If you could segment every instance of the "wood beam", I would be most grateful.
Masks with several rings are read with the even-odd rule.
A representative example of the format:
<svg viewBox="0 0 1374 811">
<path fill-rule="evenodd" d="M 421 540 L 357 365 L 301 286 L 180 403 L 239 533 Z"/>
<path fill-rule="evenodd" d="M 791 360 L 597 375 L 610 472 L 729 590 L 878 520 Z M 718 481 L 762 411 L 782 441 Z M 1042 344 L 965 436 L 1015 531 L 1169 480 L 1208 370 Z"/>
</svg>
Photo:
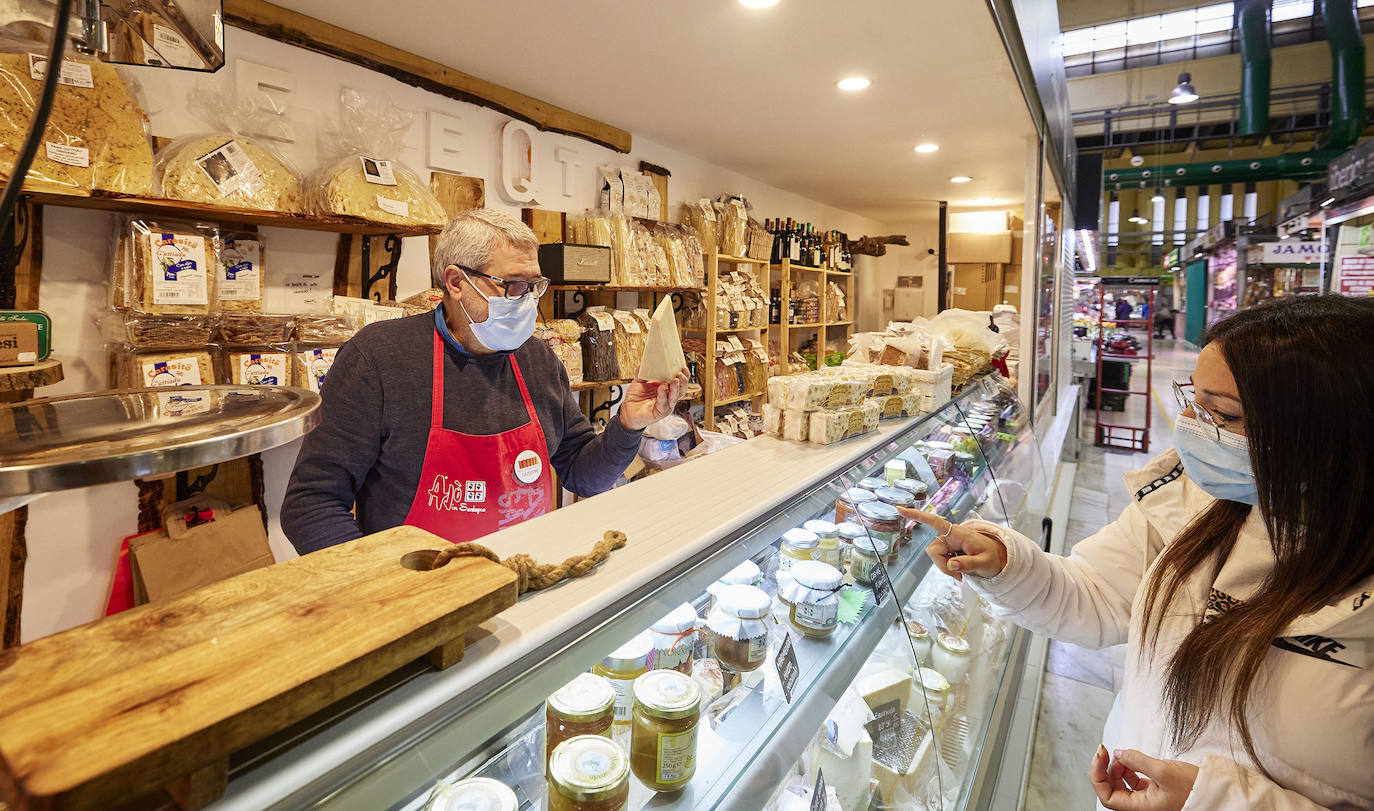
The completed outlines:
<svg viewBox="0 0 1374 811">
<path fill-rule="evenodd" d="M 623 153 L 631 151 L 631 133 L 575 113 L 325 22 L 261 0 L 223 0 L 224 23 L 273 39 L 330 56 L 391 76 L 402 82 L 452 98 L 495 109 L 532 124 L 542 130 L 580 137 Z"/>
</svg>

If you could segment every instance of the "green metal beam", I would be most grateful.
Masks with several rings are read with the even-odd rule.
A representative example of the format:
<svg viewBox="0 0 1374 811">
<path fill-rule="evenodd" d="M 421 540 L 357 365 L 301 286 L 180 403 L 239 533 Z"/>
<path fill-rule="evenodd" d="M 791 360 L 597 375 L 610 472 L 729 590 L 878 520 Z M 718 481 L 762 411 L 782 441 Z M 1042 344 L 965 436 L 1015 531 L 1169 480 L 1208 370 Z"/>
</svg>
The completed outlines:
<svg viewBox="0 0 1374 811">
<path fill-rule="evenodd" d="M 1277 180 L 1310 180 L 1325 177 L 1329 161 L 1343 153 L 1344 149 L 1325 149 L 1316 151 L 1284 154 L 1276 157 L 1204 162 L 1123 169 L 1108 169 L 1103 172 L 1105 188 L 1119 190 L 1138 188 L 1148 189 L 1221 183 L 1254 182 Z"/>
</svg>

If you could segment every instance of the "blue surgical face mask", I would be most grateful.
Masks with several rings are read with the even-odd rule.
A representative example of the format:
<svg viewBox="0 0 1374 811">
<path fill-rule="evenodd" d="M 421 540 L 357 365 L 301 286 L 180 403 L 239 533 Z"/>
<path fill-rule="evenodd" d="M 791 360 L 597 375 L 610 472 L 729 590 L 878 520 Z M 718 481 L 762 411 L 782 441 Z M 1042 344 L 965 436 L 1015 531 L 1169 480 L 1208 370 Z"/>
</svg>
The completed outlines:
<svg viewBox="0 0 1374 811">
<path fill-rule="evenodd" d="M 517 299 L 485 296 L 474 284 L 472 288 L 488 301 L 488 315 L 486 320 L 480 323 L 474 322 L 459 298 L 459 303 L 468 319 L 471 332 L 483 346 L 492 351 L 510 351 L 516 349 L 532 336 L 538 313 L 538 300 L 535 296 L 527 294 Z M 469 276 L 469 284 L 473 284 Z"/>
<path fill-rule="evenodd" d="M 1174 432 L 1175 448 L 1179 454 L 1188 477 L 1208 494 L 1217 499 L 1240 502 L 1254 506 L 1258 505 L 1257 487 L 1252 468 L 1248 444 L 1245 437 L 1222 430 L 1219 439 L 1213 428 L 1193 418 L 1180 415 L 1177 419 Z"/>
</svg>

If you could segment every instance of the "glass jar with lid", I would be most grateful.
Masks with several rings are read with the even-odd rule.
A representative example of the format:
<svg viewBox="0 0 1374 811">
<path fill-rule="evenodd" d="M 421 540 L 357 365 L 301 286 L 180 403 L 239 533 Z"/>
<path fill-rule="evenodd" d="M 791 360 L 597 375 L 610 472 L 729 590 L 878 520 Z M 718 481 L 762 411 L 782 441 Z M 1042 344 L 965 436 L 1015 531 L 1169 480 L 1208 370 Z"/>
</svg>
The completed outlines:
<svg viewBox="0 0 1374 811">
<path fill-rule="evenodd" d="M 928 498 L 928 489 L 926 484 L 918 479 L 910 478 L 898 479 L 893 483 L 893 487 L 903 490 L 911 494 L 918 507 L 922 503 Z"/>
<path fill-rule="evenodd" d="M 836 524 L 826 520 L 817 519 L 805 522 L 803 529 L 813 532 L 818 538 L 818 546 L 814 554 L 814 558 L 837 568 L 841 568 L 841 558 L 837 528 Z"/>
<path fill-rule="evenodd" d="M 856 484 L 861 489 L 873 491 L 878 488 L 888 486 L 887 481 L 881 477 L 864 477 Z"/>
<path fill-rule="evenodd" d="M 932 651 L 932 664 L 952 683 L 959 683 L 965 678 L 969 671 L 971 659 L 969 643 L 964 637 L 946 632 L 936 634 Z"/>
<path fill-rule="evenodd" d="M 714 609 L 717 599 L 716 594 L 723 587 L 729 585 L 744 585 L 759 586 L 763 581 L 763 575 L 758 565 L 752 560 L 745 560 L 708 587 L 709 599 L 706 611 L 707 615 Z"/>
<path fill-rule="evenodd" d="M 931 665 L 932 642 L 930 634 L 920 622 L 907 616 L 905 620 L 906 629 L 916 655 L 918 665 Z"/>
<path fill-rule="evenodd" d="M 706 635 L 711 649 L 722 668 L 737 673 L 749 672 L 758 669 L 766 660 L 769 638 L 769 622 L 771 599 L 761 588 L 745 585 L 733 585 L 720 588 L 715 606 L 706 619 Z"/>
<path fill-rule="evenodd" d="M 680 790 L 691 780 L 696 768 L 697 729 L 700 717 L 700 689 L 693 679 L 676 671 L 654 670 L 637 679 L 634 686 L 633 727 L 631 741 L 631 768 L 638 779 L 651 791 L 668 792 Z"/>
<path fill-rule="evenodd" d="M 519 804 L 518 798 L 514 791 L 499 781 L 490 778 L 477 777 L 459 781 L 443 789 L 426 807 L 432 811 L 470 811 L 474 809 L 483 809 L 483 811 L 517 811 Z"/>
<path fill-rule="evenodd" d="M 684 603 L 651 626 L 650 633 L 654 641 L 654 652 L 650 667 L 654 669 L 671 669 L 690 675 L 693 662 L 698 631 L 697 626 L 698 616 L 691 605 Z"/>
<path fill-rule="evenodd" d="M 875 571 L 886 558 L 889 550 L 888 543 L 880 538 L 864 534 L 854 540 L 849 557 L 848 570 L 855 582 L 868 586 L 872 586 Z"/>
<path fill-rule="evenodd" d="M 913 684 L 911 704 L 918 715 L 924 714 L 928 705 L 931 727 L 939 732 L 949 703 L 950 683 L 941 673 L 929 668 L 920 667 Z"/>
<path fill-rule="evenodd" d="M 616 692 L 608 678 L 591 673 L 583 673 L 551 695 L 546 702 L 546 764 L 554 749 L 563 741 L 582 735 L 601 735 L 610 738 L 615 714 Z"/>
<path fill-rule="evenodd" d="M 593 673 L 609 680 L 616 693 L 614 724 L 627 729 L 632 719 L 633 699 L 633 682 L 648 671 L 654 648 L 652 635 L 647 631 L 636 636 L 627 643 L 614 651 L 593 668 Z"/>
<path fill-rule="evenodd" d="M 590 735 L 574 737 L 558 745 L 550 758 L 547 772 L 548 792 L 547 811 L 623 811 L 628 807 L 629 789 L 630 759 L 624 749 L 612 739 Z"/>
<path fill-rule="evenodd" d="M 858 512 L 859 523 L 874 537 L 882 539 L 888 546 L 886 562 L 889 567 L 897 565 L 898 559 L 898 550 L 901 540 L 901 534 L 905 523 L 895 507 L 883 502 L 871 502 L 860 505 Z"/>
<path fill-rule="evenodd" d="M 784 532 L 780 547 L 779 568 L 784 569 L 792 569 L 798 562 L 815 560 L 815 554 L 819 547 L 819 539 L 815 533 L 803 528 L 794 528 Z"/>
<path fill-rule="evenodd" d="M 914 496 L 904 489 L 893 487 L 888 487 L 875 492 L 881 502 L 889 504 L 900 509 L 914 509 L 918 506 Z M 899 548 L 905 547 L 910 541 L 911 533 L 914 522 L 903 515 L 902 525 L 898 540 Z"/>
<path fill-rule="evenodd" d="M 857 523 L 847 522 L 836 525 L 840 544 L 842 564 L 850 558 L 853 542 L 859 538 L 868 536 L 866 530 Z"/>
<path fill-rule="evenodd" d="M 818 561 L 799 562 L 791 571 L 792 578 L 789 583 L 779 585 L 779 599 L 786 608 L 789 624 L 806 637 L 821 639 L 830 637 L 838 624 L 838 594 L 843 576 L 839 570 Z"/>
<path fill-rule="evenodd" d="M 858 505 L 865 503 L 876 501 L 877 497 L 871 491 L 860 488 L 849 488 L 841 493 L 836 502 L 836 511 L 835 524 L 841 524 L 851 519 L 855 514 Z"/>
</svg>

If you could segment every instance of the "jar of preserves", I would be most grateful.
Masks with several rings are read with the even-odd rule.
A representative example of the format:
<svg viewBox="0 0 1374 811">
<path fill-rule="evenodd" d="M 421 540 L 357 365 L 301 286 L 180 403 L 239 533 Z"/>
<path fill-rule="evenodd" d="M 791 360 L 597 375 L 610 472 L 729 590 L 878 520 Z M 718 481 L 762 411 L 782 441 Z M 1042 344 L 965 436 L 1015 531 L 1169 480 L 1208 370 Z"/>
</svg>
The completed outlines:
<svg viewBox="0 0 1374 811">
<path fill-rule="evenodd" d="M 842 563 L 846 563 L 850 558 L 853 542 L 859 538 L 868 536 L 866 530 L 857 523 L 845 522 L 836 526 L 840 544 Z"/>
<path fill-rule="evenodd" d="M 716 605 L 706 620 L 706 635 L 711 649 L 722 668 L 737 673 L 750 672 L 760 667 L 766 659 L 767 653 L 771 599 L 767 593 L 755 586 L 734 585 L 721 588 Z"/>
<path fill-rule="evenodd" d="M 922 667 L 918 669 L 912 692 L 914 710 L 919 715 L 923 715 L 928 707 L 930 715 L 930 724 L 932 729 L 940 730 L 949 703 L 950 685 L 948 681 L 941 673 L 929 668 Z"/>
<path fill-rule="evenodd" d="M 459 781 L 445 788 L 426 806 L 433 811 L 471 811 L 471 809 L 482 809 L 486 811 L 517 811 L 519 804 L 518 798 L 514 791 L 501 782 L 490 778 L 477 777 Z"/>
<path fill-rule="evenodd" d="M 599 736 L 578 736 L 558 744 L 550 758 L 548 769 L 548 798 L 547 811 L 623 811 L 628 807 L 630 760 L 623 748 L 613 740 Z"/>
<path fill-rule="evenodd" d="M 654 645 L 650 632 L 644 632 L 613 652 L 594 667 L 592 672 L 609 680 L 616 693 L 614 724 L 627 729 L 632 719 L 633 699 L 633 682 L 648 671 Z"/>
<path fill-rule="evenodd" d="M 884 478 L 878 477 L 866 477 L 857 482 L 857 487 L 866 490 L 873 491 L 879 488 L 888 486 L 887 482 Z"/>
<path fill-rule="evenodd" d="M 854 516 L 858 505 L 878 500 L 872 491 L 859 488 L 849 488 L 841 493 L 836 502 L 836 511 L 835 524 L 842 524 Z"/>
<path fill-rule="evenodd" d="M 905 623 L 907 631 L 917 658 L 918 666 L 931 665 L 932 640 L 929 633 L 921 623 L 913 619 L 906 619 Z"/>
<path fill-rule="evenodd" d="M 905 523 L 895 507 L 883 502 L 871 502 L 860 505 L 858 512 L 859 521 L 873 537 L 882 539 L 888 546 L 886 562 L 890 568 L 898 563 L 898 551 L 901 541 L 901 535 Z"/>
<path fill-rule="evenodd" d="M 902 488 L 888 487 L 875 492 L 881 502 L 889 504 L 900 509 L 915 509 L 918 505 L 913 495 Z M 903 548 L 910 544 L 914 521 L 903 517 L 898 540 L 898 549 Z"/>
<path fill-rule="evenodd" d="M 969 643 L 963 637 L 944 632 L 936 634 L 932 651 L 932 664 L 952 683 L 960 683 L 969 672 L 971 658 Z"/>
<path fill-rule="evenodd" d="M 723 587 L 729 585 L 744 585 L 759 586 L 763 581 L 763 575 L 758 565 L 751 560 L 747 560 L 724 575 L 708 588 L 709 599 L 706 611 L 708 615 L 715 607 L 717 600 L 717 592 Z"/>
<path fill-rule="evenodd" d="M 894 487 L 905 491 L 911 494 L 918 506 L 925 501 L 928 495 L 928 489 L 924 482 L 913 478 L 900 479 L 893 483 Z"/>
<path fill-rule="evenodd" d="M 963 478 L 965 480 L 971 480 L 973 476 L 977 458 L 974 453 L 964 452 L 955 452 L 952 459 L 953 475 Z"/>
<path fill-rule="evenodd" d="M 611 682 L 604 677 L 591 673 L 583 673 L 551 695 L 546 702 L 546 764 L 554 749 L 563 741 L 582 735 L 592 735 L 611 736 L 615 712 L 616 692 Z"/>
<path fill-rule="evenodd" d="M 819 543 L 814 555 L 815 559 L 837 568 L 842 567 L 837 526 L 829 521 L 817 519 L 805 522 L 803 528 L 816 534 Z"/>
<path fill-rule="evenodd" d="M 818 561 L 798 562 L 792 569 L 792 579 L 790 583 L 779 585 L 779 599 L 787 610 L 789 624 L 806 637 L 822 639 L 830 637 L 838 624 L 838 594 L 843 576 L 839 570 Z"/>
<path fill-rule="evenodd" d="M 779 564 L 780 569 L 792 569 L 797 562 L 814 560 L 815 553 L 819 546 L 819 539 L 816 534 L 808 530 L 800 528 L 795 528 L 786 531 L 783 535 L 780 551 Z"/>
<path fill-rule="evenodd" d="M 872 586 L 874 573 L 877 568 L 885 560 L 888 553 L 888 544 L 880 538 L 865 535 L 854 540 L 849 559 L 848 570 L 854 581 L 863 585 Z"/>
<path fill-rule="evenodd" d="M 633 726 L 631 740 L 631 768 L 638 779 L 649 789 L 658 792 L 670 792 L 680 790 L 691 780 L 696 768 L 697 729 L 700 716 L 700 689 L 693 679 L 675 671 L 654 670 L 637 679 L 634 688 Z"/>
<path fill-rule="evenodd" d="M 654 652 L 650 667 L 654 669 L 670 669 L 690 675 L 692 667 L 698 630 L 697 625 L 698 616 L 690 604 L 684 603 L 670 613 L 653 624 L 649 629 L 654 645 Z"/>
</svg>

